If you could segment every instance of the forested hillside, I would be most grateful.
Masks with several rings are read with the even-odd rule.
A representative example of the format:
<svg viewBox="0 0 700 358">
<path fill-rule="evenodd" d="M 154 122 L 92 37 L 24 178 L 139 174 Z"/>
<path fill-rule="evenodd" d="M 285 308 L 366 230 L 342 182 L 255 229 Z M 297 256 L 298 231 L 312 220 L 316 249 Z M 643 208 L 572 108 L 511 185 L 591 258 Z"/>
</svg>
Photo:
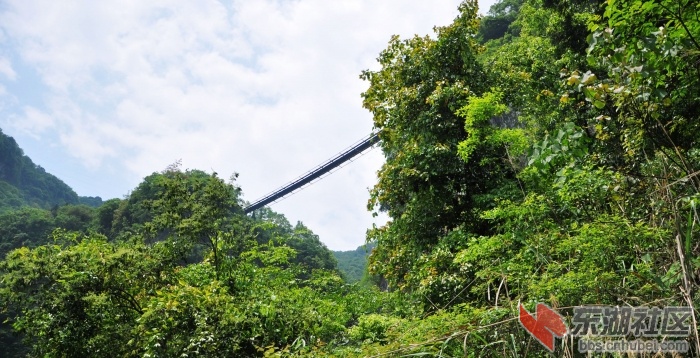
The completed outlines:
<svg viewBox="0 0 700 358">
<path fill-rule="evenodd" d="M 333 251 L 333 254 L 337 261 L 338 265 L 338 269 L 343 275 L 348 282 L 352 283 L 361 281 L 367 274 L 367 258 L 376 244 L 371 243 L 369 244 L 360 246 L 354 250 L 346 251 Z"/>
<path fill-rule="evenodd" d="M 375 246 L 368 259 L 369 273 L 383 289 L 344 282 L 336 267 L 337 261 L 311 230 L 265 208 L 248 217 L 234 177 L 225 182 L 215 174 L 173 166 L 147 177 L 127 198 L 108 200 L 98 208 L 59 206 L 55 212 L 26 209 L 1 218 L 13 249 L 0 264 L 0 308 L 19 336 L 3 336 L 6 347 L 35 356 L 90 357 L 280 356 L 337 357 L 516 357 L 585 356 L 571 336 L 555 339 L 552 353 L 518 322 L 521 302 L 530 313 L 540 302 L 558 311 L 571 328 L 575 306 L 594 305 L 629 308 L 681 306 L 691 313 L 683 318 L 689 333 L 671 338 L 689 342 L 688 356 L 700 355 L 697 327 L 700 278 L 700 246 L 697 208 L 700 196 L 700 3 L 692 0 L 503 0 L 480 19 L 475 0 L 460 4 L 454 22 L 436 27 L 434 36 L 394 37 L 379 55 L 379 68 L 361 73 L 369 88 L 362 95 L 364 107 L 372 113 L 386 161 L 370 194 L 368 209 L 388 213 L 388 224 L 368 230 L 367 242 Z M 669 339 L 659 332 L 643 339 Z M 540 334 L 551 331 L 541 320 Z M 92 214 L 79 221 L 81 209 Z M 611 352 L 608 356 L 628 356 L 623 352 Z"/>
<path fill-rule="evenodd" d="M 185 293 L 201 304 L 212 305 L 237 299 L 228 293 L 227 285 L 245 288 L 243 304 L 216 308 L 248 313 L 238 317 L 229 317 L 232 331 L 246 326 L 261 337 L 265 327 L 251 319 L 263 313 L 272 315 L 273 323 L 280 314 L 293 316 L 298 308 L 294 304 L 311 297 L 306 291 L 318 287 L 318 299 L 333 294 L 341 282 L 333 255 L 312 231 L 300 222 L 292 226 L 284 216 L 266 208 L 256 211 L 254 220 L 242 214 L 238 188 L 231 182 L 227 183 L 212 174 L 196 170 L 182 171 L 174 164 L 164 171 L 150 175 L 125 199 L 111 199 L 98 208 L 81 205 L 66 205 L 50 210 L 27 207 L 0 214 L 0 254 L 7 259 L 0 264 L 2 275 L 0 290 L 4 311 L 3 319 L 19 314 L 12 322 L 20 335 L 10 333 L 8 325 L 0 326 L 0 339 L 5 353 L 15 356 L 40 352 L 51 355 L 59 353 L 71 356 L 123 356 L 139 350 L 123 341 L 123 350 L 106 349 L 116 336 L 133 339 L 125 333 L 138 329 L 135 320 L 144 312 L 145 299 L 152 300 L 170 290 L 174 305 L 183 305 L 183 315 L 195 314 L 198 309 L 179 301 Z M 239 341 L 226 341 L 221 345 L 237 344 L 242 352 L 256 352 L 243 331 Z M 312 316 L 286 328 L 292 332 L 312 324 L 318 317 Z M 274 301 L 295 307 L 287 312 L 280 312 L 268 302 L 272 294 Z M 59 311 L 51 308 L 51 317 L 42 316 L 50 301 L 62 307 Z M 189 335 L 181 326 L 190 324 L 182 321 L 169 328 Z M 290 332 L 279 332 L 259 342 L 285 337 Z M 223 297 L 197 297 L 211 289 Z M 213 286 L 204 282 L 215 278 L 221 281 Z M 99 347 L 94 346 L 97 339 L 106 341 Z M 97 312 L 87 313 L 85 303 Z M 183 349 L 185 344 L 162 352 Z M 311 300 L 303 305 L 315 305 L 315 300 Z"/>
<path fill-rule="evenodd" d="M 78 195 L 67 185 L 59 179 L 48 173 L 40 166 L 35 165 L 30 158 L 26 156 L 13 138 L 4 134 L 0 128 L 0 213 L 24 206 L 31 206 L 45 208 L 50 208 L 57 205 L 72 204 L 77 204 L 79 200 Z"/>
<path fill-rule="evenodd" d="M 683 0 L 626 1 L 504 1 L 493 7 L 486 18 L 478 20 L 474 3 L 464 2 L 454 23 L 437 29 L 437 37 L 394 38 L 379 58 L 381 70 L 362 73 L 371 86 L 363 95 L 365 107 L 372 111 L 387 161 L 373 190 L 369 208 L 386 211 L 392 219 L 387 225 L 372 230 L 367 239 L 378 243 L 370 258 L 370 272 L 386 277 L 391 288 L 412 298 L 423 312 L 456 320 L 436 327 L 421 321 L 399 326 L 388 348 L 377 347 L 376 352 L 440 352 L 449 355 L 534 355 L 529 336 L 514 319 L 520 301 L 531 311 L 537 302 L 545 303 L 571 316 L 571 306 L 593 304 L 629 306 L 666 305 L 690 306 L 697 313 L 700 254 L 697 223 L 700 105 L 700 2 Z M 405 334 L 409 327 L 423 327 L 419 336 Z M 698 354 L 697 332 L 687 337 Z M 571 354 L 573 347 L 558 348 L 557 354 Z M 698 331 L 695 318 L 691 332 Z"/>
</svg>

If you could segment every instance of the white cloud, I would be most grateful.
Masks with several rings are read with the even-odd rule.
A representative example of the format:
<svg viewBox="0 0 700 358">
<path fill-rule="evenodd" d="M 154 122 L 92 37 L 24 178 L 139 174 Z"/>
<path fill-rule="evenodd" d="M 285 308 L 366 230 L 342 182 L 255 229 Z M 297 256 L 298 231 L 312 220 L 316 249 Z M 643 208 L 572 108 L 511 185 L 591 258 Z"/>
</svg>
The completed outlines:
<svg viewBox="0 0 700 358">
<path fill-rule="evenodd" d="M 360 93 L 368 86 L 357 78 L 362 69 L 377 68 L 375 60 L 393 33 L 405 37 L 432 33 L 432 26 L 448 24 L 456 16 L 459 0 L 425 1 L 392 0 L 377 2 L 366 0 L 326 1 L 319 0 L 201 1 L 52 1 L 6 0 L 0 23 L 6 37 L 12 39 L 12 47 L 5 41 L 2 46 L 18 55 L 24 65 L 36 71 L 47 90 L 41 109 L 26 106 L 4 122 L 38 136 L 49 130 L 57 134 L 58 144 L 95 171 L 118 163 L 129 171 L 134 182 L 124 184 L 124 194 L 142 177 L 182 158 L 185 167 L 217 171 L 224 178 L 237 171 L 247 199 L 252 201 L 314 167 L 371 131 L 371 115 L 361 107 Z M 286 214 L 292 221 L 303 220 L 333 249 L 351 249 L 361 244 L 372 219 L 365 209 L 368 193 L 382 160 L 379 149 L 273 208 Z M 23 73 L 0 59 L 0 73 L 11 79 Z"/>
<path fill-rule="evenodd" d="M 12 115 L 10 119 L 14 128 L 23 132 L 28 133 L 36 137 L 37 137 L 47 129 L 53 127 L 55 122 L 51 116 L 33 107 L 24 107 L 23 111 L 18 115 Z"/>
<path fill-rule="evenodd" d="M 6 77 L 11 80 L 15 80 L 17 76 L 16 75 L 15 71 L 14 71 L 10 62 L 9 59 L 8 59 L 4 57 L 0 57 L 0 74 Z"/>
</svg>

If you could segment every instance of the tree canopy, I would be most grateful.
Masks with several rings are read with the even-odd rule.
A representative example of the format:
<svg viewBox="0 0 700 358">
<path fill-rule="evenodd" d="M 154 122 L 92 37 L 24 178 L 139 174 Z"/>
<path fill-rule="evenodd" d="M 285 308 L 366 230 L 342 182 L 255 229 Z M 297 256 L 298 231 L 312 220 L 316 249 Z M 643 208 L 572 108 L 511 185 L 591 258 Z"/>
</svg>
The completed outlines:
<svg viewBox="0 0 700 358">
<path fill-rule="evenodd" d="M 0 128 L 0 212 L 18 208 L 25 205 L 43 208 L 49 208 L 56 205 L 73 204 L 78 204 L 80 198 L 71 188 L 58 178 L 46 172 L 42 167 L 35 164 L 24 153 L 13 138 L 3 133 Z"/>
</svg>

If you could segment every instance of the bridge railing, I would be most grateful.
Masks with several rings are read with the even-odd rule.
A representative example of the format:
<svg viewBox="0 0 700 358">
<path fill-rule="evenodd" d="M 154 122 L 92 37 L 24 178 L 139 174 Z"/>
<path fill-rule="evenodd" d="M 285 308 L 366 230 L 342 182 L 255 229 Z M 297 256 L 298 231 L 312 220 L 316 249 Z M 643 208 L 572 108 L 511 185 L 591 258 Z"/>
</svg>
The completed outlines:
<svg viewBox="0 0 700 358">
<path fill-rule="evenodd" d="M 268 194 L 262 198 L 256 201 L 244 209 L 245 214 L 250 213 L 268 204 L 280 199 L 289 194 L 299 189 L 326 174 L 370 148 L 378 141 L 378 133 L 373 133 L 368 137 L 354 144 L 342 152 L 327 161 L 282 187 Z"/>
</svg>

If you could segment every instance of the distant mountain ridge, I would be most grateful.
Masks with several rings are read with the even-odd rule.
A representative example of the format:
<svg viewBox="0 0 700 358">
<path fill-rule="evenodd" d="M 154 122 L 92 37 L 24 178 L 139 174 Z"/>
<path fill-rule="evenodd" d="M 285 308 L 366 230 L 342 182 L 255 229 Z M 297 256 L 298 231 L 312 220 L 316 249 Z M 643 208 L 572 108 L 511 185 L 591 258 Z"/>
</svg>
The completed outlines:
<svg viewBox="0 0 700 358">
<path fill-rule="evenodd" d="M 92 206 L 99 206 L 103 201 L 98 197 L 79 197 L 76 192 L 60 179 L 44 170 L 41 166 L 35 164 L 23 151 L 12 137 L 4 134 L 0 128 L 0 212 L 19 208 L 25 206 L 37 207 L 46 209 L 67 204 L 84 204 Z"/>
<path fill-rule="evenodd" d="M 359 247 L 354 250 L 346 251 L 334 251 L 332 252 L 336 259 L 339 271 L 343 274 L 346 280 L 351 283 L 358 282 L 362 280 L 365 274 L 367 266 L 367 258 L 376 244 L 374 243 L 359 246 Z"/>
</svg>

